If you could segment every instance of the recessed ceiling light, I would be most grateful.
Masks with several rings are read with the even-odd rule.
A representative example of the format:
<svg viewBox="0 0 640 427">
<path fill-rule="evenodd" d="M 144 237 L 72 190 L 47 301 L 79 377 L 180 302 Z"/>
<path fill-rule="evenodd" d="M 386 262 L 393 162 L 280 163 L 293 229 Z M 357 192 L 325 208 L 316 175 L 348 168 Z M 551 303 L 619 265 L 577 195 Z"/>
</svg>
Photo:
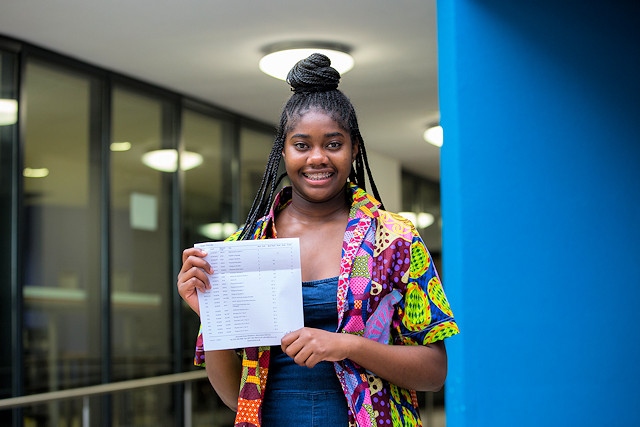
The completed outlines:
<svg viewBox="0 0 640 427">
<path fill-rule="evenodd" d="M 49 170 L 46 168 L 30 168 L 28 167 L 23 169 L 23 176 L 29 178 L 43 178 L 49 175 Z"/>
<path fill-rule="evenodd" d="M 17 120 L 18 104 L 17 100 L 13 99 L 0 99 L 0 126 L 16 124 Z"/>
<path fill-rule="evenodd" d="M 440 125 L 436 125 L 429 128 L 424 132 L 423 137 L 426 141 L 433 145 L 438 147 L 442 147 L 443 143 L 443 130 Z"/>
<path fill-rule="evenodd" d="M 131 149 L 131 143 L 129 142 L 124 141 L 122 142 L 112 142 L 110 146 L 110 150 L 114 152 L 123 152 L 127 151 Z"/>
<path fill-rule="evenodd" d="M 435 222 L 435 218 L 433 214 L 426 212 L 421 212 L 417 214 L 416 222 L 418 228 L 426 228 L 433 224 Z"/>
<path fill-rule="evenodd" d="M 420 213 L 412 212 L 399 212 L 399 216 L 400 215 L 412 222 L 415 227 L 423 229 L 428 227 L 435 222 L 435 218 L 433 214 L 426 212 L 418 212 Z"/>
<path fill-rule="evenodd" d="M 147 166 L 160 171 L 167 172 L 173 172 L 177 171 L 178 152 L 174 149 L 161 149 L 145 153 L 142 157 L 142 162 Z M 194 152 L 184 151 L 180 155 L 180 169 L 184 171 L 190 170 L 197 167 L 203 163 L 203 156 Z"/>
<path fill-rule="evenodd" d="M 238 228 L 236 224 L 232 223 L 208 223 L 198 227 L 198 231 L 203 235 L 211 239 L 216 240 L 222 240 L 228 237 L 235 232 Z"/>
<path fill-rule="evenodd" d="M 308 42 L 286 42 L 273 44 L 268 46 L 263 49 L 265 56 L 259 61 L 259 68 L 265 73 L 281 80 L 285 80 L 288 73 L 296 63 L 314 53 L 321 53 L 330 58 L 332 67 L 336 69 L 341 75 L 353 68 L 354 62 L 353 58 L 350 54 L 350 47 L 341 44 L 312 41 Z"/>
</svg>

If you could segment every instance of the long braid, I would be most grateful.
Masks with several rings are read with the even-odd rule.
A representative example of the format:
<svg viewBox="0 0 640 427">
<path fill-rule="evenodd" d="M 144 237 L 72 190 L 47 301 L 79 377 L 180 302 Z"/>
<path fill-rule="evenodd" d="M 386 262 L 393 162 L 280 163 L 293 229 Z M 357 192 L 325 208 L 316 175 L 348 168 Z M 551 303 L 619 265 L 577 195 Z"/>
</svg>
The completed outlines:
<svg viewBox="0 0 640 427">
<path fill-rule="evenodd" d="M 356 113 L 351 101 L 338 89 L 340 75 L 330 64 L 329 58 L 324 55 L 316 53 L 297 63 L 288 74 L 287 81 L 294 92 L 285 105 L 282 112 L 279 125 L 258 192 L 252 204 L 244 227 L 239 237 L 240 240 L 246 240 L 251 238 L 258 220 L 268 214 L 278 187 L 284 175 L 278 176 L 286 135 L 305 113 L 313 109 L 318 109 L 326 113 L 346 130 L 350 132 L 352 143 L 358 144 L 359 149 L 353 166 L 349 176 L 349 180 L 366 191 L 366 177 L 371 185 L 374 197 L 381 202 L 381 198 L 372 176 L 363 139 L 360 133 Z"/>
<path fill-rule="evenodd" d="M 361 153 L 362 158 L 362 162 L 366 170 L 369 181 L 371 185 L 374 197 L 380 202 L 382 210 L 384 208 L 384 204 L 383 204 L 378 190 L 374 180 L 373 181 L 373 176 L 369 165 L 367 156 L 365 146 L 362 140 L 362 137 L 360 135 L 360 141 L 361 141 L 359 154 Z M 363 172 L 362 180 L 364 186 L 364 174 Z"/>
<path fill-rule="evenodd" d="M 247 240 L 251 238 L 252 232 L 258 220 L 268 212 L 272 203 L 277 186 L 282 179 L 278 174 L 283 146 L 283 138 L 276 137 L 270 153 L 261 183 L 248 214 L 244 227 L 239 237 L 239 240 Z"/>
</svg>

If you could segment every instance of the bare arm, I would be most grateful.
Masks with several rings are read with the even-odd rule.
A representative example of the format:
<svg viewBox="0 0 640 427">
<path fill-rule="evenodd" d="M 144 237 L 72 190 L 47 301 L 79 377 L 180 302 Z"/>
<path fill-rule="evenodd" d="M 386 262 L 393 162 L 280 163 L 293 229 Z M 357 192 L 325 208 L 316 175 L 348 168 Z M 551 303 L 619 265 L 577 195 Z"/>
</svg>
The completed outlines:
<svg viewBox="0 0 640 427">
<path fill-rule="evenodd" d="M 237 411 L 237 403 L 239 394 L 241 375 L 241 362 L 234 350 L 217 350 L 215 351 L 205 351 L 205 357 L 206 369 L 209 380 L 214 389 L 223 402 L 233 411 Z"/>
<path fill-rule="evenodd" d="M 205 351 L 205 358 L 206 371 L 210 382 L 217 394 L 227 406 L 236 412 L 241 376 L 241 363 L 234 350 L 220 350 L 218 351 Z M 191 308 L 195 312 L 199 315 L 199 306 L 197 294 L 197 289 L 204 291 L 211 288 L 206 272 L 212 274 L 213 270 L 205 260 L 206 253 L 200 249 L 189 248 L 183 251 L 183 265 L 178 275 L 177 286 L 179 294 Z"/>
<path fill-rule="evenodd" d="M 303 328 L 285 335 L 282 340 L 282 349 L 287 354 L 299 365 L 303 365 L 311 368 L 321 361 L 336 361 L 349 359 L 380 377 L 398 386 L 409 389 L 424 391 L 436 391 L 442 388 L 447 374 L 447 357 L 443 341 L 424 346 L 385 345 L 363 337 L 344 333 L 334 333 L 312 328 Z"/>
<path fill-rule="evenodd" d="M 412 346 L 386 345 L 358 336 L 348 335 L 354 338 L 353 343 L 347 347 L 348 351 L 347 358 L 392 383 L 404 388 L 422 391 L 437 391 L 442 388 L 447 374 L 447 357 L 444 342 L 440 341 L 425 346 L 421 345 Z"/>
</svg>

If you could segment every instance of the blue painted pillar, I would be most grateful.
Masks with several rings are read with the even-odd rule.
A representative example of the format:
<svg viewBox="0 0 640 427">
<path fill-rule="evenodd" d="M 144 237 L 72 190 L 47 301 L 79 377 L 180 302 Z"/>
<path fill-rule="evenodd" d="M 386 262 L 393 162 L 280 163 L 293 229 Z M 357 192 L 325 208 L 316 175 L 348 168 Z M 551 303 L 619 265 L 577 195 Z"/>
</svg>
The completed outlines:
<svg viewBox="0 0 640 427">
<path fill-rule="evenodd" d="M 628 0 L 585 1 L 439 0 L 438 15 L 440 107 L 445 140 L 441 153 L 443 226 L 443 272 L 445 288 L 463 333 L 448 340 L 449 374 L 446 386 L 447 427 L 518 426 L 640 426 L 640 2 Z"/>
</svg>

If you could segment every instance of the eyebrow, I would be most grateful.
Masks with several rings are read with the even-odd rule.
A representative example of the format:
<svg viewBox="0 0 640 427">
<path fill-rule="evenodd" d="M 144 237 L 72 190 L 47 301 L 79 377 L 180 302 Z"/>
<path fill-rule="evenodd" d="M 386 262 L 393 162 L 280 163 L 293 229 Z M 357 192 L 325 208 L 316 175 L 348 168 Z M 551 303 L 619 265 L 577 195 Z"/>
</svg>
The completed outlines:
<svg viewBox="0 0 640 427">
<path fill-rule="evenodd" d="M 326 138 L 329 138 L 337 136 L 343 136 L 345 135 L 341 132 L 332 132 L 330 133 L 324 134 L 325 139 Z M 307 134 L 297 133 L 298 134 L 291 135 L 290 138 L 308 138 L 311 136 Z"/>
</svg>

